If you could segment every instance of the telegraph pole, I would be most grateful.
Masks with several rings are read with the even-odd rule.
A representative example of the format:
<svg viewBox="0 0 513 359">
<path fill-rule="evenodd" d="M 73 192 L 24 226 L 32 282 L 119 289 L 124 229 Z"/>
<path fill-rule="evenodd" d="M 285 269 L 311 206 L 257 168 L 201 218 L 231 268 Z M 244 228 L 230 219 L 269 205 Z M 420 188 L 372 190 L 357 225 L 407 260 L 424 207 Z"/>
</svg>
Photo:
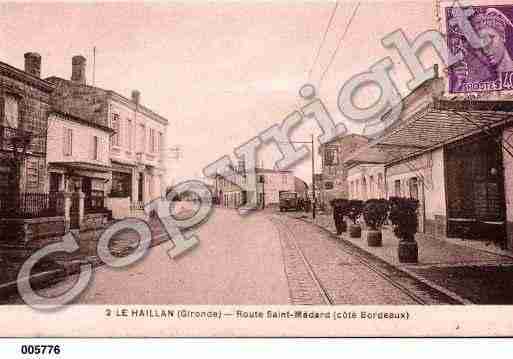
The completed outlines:
<svg viewBox="0 0 513 359">
<path fill-rule="evenodd" d="M 314 138 L 313 134 L 311 134 L 311 138 L 312 156 L 311 167 L 312 165 L 312 205 L 313 203 L 312 212 L 312 216 L 315 221 L 316 215 L 316 204 L 315 183 L 315 164 L 314 159 L 315 155 L 314 146 Z"/>
</svg>

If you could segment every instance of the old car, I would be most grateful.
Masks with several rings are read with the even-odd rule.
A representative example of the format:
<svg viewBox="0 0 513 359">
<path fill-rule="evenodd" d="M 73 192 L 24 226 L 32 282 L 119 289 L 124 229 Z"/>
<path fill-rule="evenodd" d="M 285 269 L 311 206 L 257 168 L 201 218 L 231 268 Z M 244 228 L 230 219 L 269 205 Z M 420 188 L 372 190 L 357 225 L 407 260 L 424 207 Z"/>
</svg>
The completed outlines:
<svg viewBox="0 0 513 359">
<path fill-rule="evenodd" d="M 298 195 L 296 192 L 284 191 L 280 191 L 279 194 L 279 205 L 280 211 L 284 211 L 291 210 L 297 211 L 298 209 Z"/>
</svg>

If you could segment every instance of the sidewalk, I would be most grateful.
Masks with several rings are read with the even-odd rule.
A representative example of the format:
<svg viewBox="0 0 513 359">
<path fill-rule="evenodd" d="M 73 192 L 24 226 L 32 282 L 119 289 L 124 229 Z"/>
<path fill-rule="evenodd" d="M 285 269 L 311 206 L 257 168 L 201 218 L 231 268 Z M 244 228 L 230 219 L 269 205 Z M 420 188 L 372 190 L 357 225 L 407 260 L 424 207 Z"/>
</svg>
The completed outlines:
<svg viewBox="0 0 513 359">
<path fill-rule="evenodd" d="M 513 304 L 513 256 L 503 252 L 494 253 L 494 249 L 487 250 L 462 242 L 437 239 L 421 235 L 416 236 L 419 250 L 419 262 L 415 264 L 406 264 L 398 262 L 397 249 L 399 240 L 395 236 L 390 228 L 385 228 L 383 232 L 383 247 L 368 247 L 366 239 L 366 233 L 363 229 L 361 238 L 350 238 L 347 232 L 340 236 L 342 240 L 349 242 L 383 260 L 437 288 L 444 288 L 446 292 L 462 299 L 467 303 L 492 304 Z M 336 235 L 334 223 L 331 214 L 318 214 L 315 223 Z M 291 216 L 312 222 L 311 214 L 295 213 Z"/>
</svg>

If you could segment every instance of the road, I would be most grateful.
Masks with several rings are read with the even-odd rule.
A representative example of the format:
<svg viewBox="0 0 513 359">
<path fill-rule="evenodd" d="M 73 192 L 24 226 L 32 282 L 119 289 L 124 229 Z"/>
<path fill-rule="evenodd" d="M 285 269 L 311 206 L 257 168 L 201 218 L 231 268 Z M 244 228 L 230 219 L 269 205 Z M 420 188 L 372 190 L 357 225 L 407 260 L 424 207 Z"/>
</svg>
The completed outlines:
<svg viewBox="0 0 513 359">
<path fill-rule="evenodd" d="M 444 301 L 426 291 L 415 292 L 420 286 L 409 279 L 409 288 L 394 280 L 405 275 L 395 273 L 381 264 L 373 264 L 357 253 L 352 253 L 329 234 L 310 224 L 278 213 L 257 212 L 243 218 L 236 211 L 225 209 L 216 209 L 210 219 L 195 231 L 201 240 L 199 246 L 176 260 L 170 260 L 162 246 L 153 247 L 147 256 L 129 268 L 115 269 L 104 266 L 97 268 L 90 286 L 75 302 L 82 304 L 227 304 L 240 305 L 263 304 L 419 304 Z M 51 296 L 61 292 L 72 284 L 73 278 L 42 291 L 42 295 Z"/>
</svg>

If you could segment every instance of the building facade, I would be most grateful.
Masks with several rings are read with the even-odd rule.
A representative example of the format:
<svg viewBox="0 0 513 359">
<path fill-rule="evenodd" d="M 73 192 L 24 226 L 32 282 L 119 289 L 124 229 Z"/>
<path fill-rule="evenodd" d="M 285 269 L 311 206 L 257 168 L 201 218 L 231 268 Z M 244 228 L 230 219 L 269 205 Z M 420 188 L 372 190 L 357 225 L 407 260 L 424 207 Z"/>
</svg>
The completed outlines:
<svg viewBox="0 0 513 359">
<path fill-rule="evenodd" d="M 419 232 L 436 237 L 491 241 L 504 248 L 513 248 L 512 205 L 512 155 L 510 139 L 513 123 L 511 115 L 513 111 L 513 100 L 472 101 L 461 99 L 446 99 L 444 91 L 444 79 L 436 77 L 425 82 L 403 101 L 403 112 L 394 127 L 347 159 L 346 163 L 351 167 L 348 177 L 351 197 L 364 200 L 377 195 L 371 179 L 383 174 L 385 199 L 393 196 L 414 198 L 419 201 Z"/>
<path fill-rule="evenodd" d="M 365 136 L 354 134 L 349 134 L 337 138 L 327 143 L 323 144 L 319 148 L 319 153 L 322 159 L 322 178 L 320 183 L 316 183 L 320 191 L 320 198 L 317 199 L 321 203 L 329 203 L 331 199 L 338 198 L 348 198 L 347 172 L 348 170 L 345 159 L 359 148 L 369 143 L 369 139 Z"/>
<path fill-rule="evenodd" d="M 102 164 L 110 167 L 106 173 L 109 178 L 104 183 L 102 187 L 104 194 L 112 198 L 127 199 L 132 207 L 139 208 L 153 199 L 162 196 L 165 192 L 165 168 L 164 159 L 165 137 L 168 121 L 164 118 L 141 104 L 139 91 L 134 90 L 130 99 L 115 92 L 87 85 L 85 77 L 86 65 L 85 57 L 75 56 L 72 60 L 72 72 L 71 81 L 56 77 L 46 79 L 55 85 L 55 89 L 52 95 L 52 107 L 61 114 L 80 119 L 96 128 L 104 130 L 102 136 L 96 136 L 102 157 L 108 151 L 108 156 L 99 160 Z M 111 131 L 108 140 L 104 139 L 107 131 Z M 70 167 L 73 171 L 81 169 Z M 84 145 L 88 148 L 88 139 Z"/>
<path fill-rule="evenodd" d="M 303 190 L 302 186 L 299 186 L 297 181 L 304 182 L 296 178 L 291 171 L 266 169 L 262 168 L 256 168 L 257 183 L 256 188 L 257 202 L 259 207 L 275 205 L 279 204 L 279 193 L 283 191 L 295 192 L 296 188 Z M 248 194 L 243 188 L 242 184 L 247 180 L 242 166 L 238 168 L 237 172 L 241 175 L 231 181 L 221 176 L 215 177 L 214 190 L 214 194 L 218 199 L 220 205 L 224 207 L 237 208 L 245 205 L 248 201 Z M 242 183 L 237 182 L 242 180 Z"/>
<path fill-rule="evenodd" d="M 40 78 L 41 70 L 41 56 L 36 53 L 25 53 L 25 67 L 24 71 L 13 67 L 0 61 L 0 114 L 1 118 L 0 151 L 0 193 L 12 193 L 13 186 L 18 186 L 21 192 L 39 193 L 45 191 L 46 181 L 46 144 L 47 120 L 50 109 L 50 96 L 54 88 L 52 84 Z M 21 167 L 17 177 L 14 172 L 13 157 L 14 149 L 12 139 L 21 136 L 26 137 L 28 141 L 25 158 L 21 159 Z"/>
</svg>

